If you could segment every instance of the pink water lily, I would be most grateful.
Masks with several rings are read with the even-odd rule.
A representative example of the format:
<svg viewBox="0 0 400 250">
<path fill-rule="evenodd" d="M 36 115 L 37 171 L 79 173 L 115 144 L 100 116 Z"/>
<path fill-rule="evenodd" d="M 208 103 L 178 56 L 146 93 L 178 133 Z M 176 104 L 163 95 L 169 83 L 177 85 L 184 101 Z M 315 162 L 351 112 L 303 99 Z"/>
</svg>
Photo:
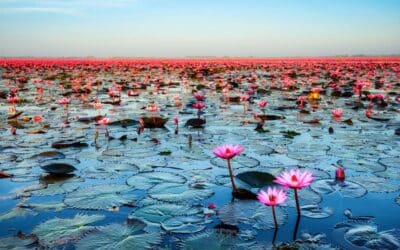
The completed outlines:
<svg viewBox="0 0 400 250">
<path fill-rule="evenodd" d="M 235 145 L 227 144 L 229 145 L 220 146 L 213 149 L 213 153 L 218 157 L 224 159 L 231 159 L 242 152 L 245 149 L 241 146 L 239 145 Z"/>
<path fill-rule="evenodd" d="M 331 112 L 333 117 L 337 118 L 341 118 L 342 115 L 344 111 L 342 110 L 344 109 L 340 109 L 340 108 L 338 109 L 333 109 Z"/>
<path fill-rule="evenodd" d="M 300 215 L 300 209 L 297 190 L 308 186 L 311 185 L 312 181 L 313 181 L 313 177 L 312 173 L 306 170 L 302 173 L 298 168 L 297 170 L 291 169 L 289 172 L 285 171 L 279 176 L 278 175 L 274 181 L 274 182 L 283 186 L 284 187 L 290 188 L 294 189 L 295 198 L 296 202 L 296 207 L 298 215 Z"/>
<path fill-rule="evenodd" d="M 105 127 L 105 136 L 107 137 L 109 136 L 109 132 L 108 131 L 107 126 L 111 121 L 111 119 L 109 118 L 103 118 L 99 120 L 96 122 L 100 125 L 106 126 Z M 97 129 L 96 132 L 96 138 L 97 140 L 98 133 Z"/>
<path fill-rule="evenodd" d="M 233 191 L 234 193 L 238 192 L 234 181 L 234 177 L 230 161 L 231 159 L 242 152 L 243 152 L 244 148 L 240 145 L 235 145 L 227 144 L 229 145 L 225 145 L 217 147 L 213 149 L 213 153 L 218 157 L 227 160 L 229 173 Z"/>
<path fill-rule="evenodd" d="M 111 119 L 109 118 L 103 118 L 97 121 L 97 123 L 101 125 L 108 125 L 110 123 Z"/>
<path fill-rule="evenodd" d="M 267 192 L 266 192 L 262 190 L 258 193 L 257 197 L 259 201 L 267 206 L 275 206 L 281 204 L 285 202 L 287 198 L 285 191 L 283 189 L 279 189 L 275 187 L 271 188 L 272 187 L 268 187 Z"/>
<path fill-rule="evenodd" d="M 263 109 L 264 108 L 266 107 L 267 103 L 267 101 L 259 101 L 258 104 L 259 107 Z"/>
<path fill-rule="evenodd" d="M 195 93 L 193 94 L 195 95 L 193 95 L 197 101 L 203 101 L 205 99 L 205 95 L 203 93 L 197 92 Z"/>
<path fill-rule="evenodd" d="M 287 198 L 285 191 L 283 189 L 279 189 L 275 187 L 271 188 L 272 187 L 268 187 L 267 192 L 266 192 L 262 190 L 258 193 L 257 197 L 260 202 L 267 206 L 271 206 L 273 215 L 275 228 L 278 228 L 278 224 L 277 222 L 275 210 L 275 206 L 281 204 L 285 202 Z"/>
<path fill-rule="evenodd" d="M 61 99 L 57 102 L 61 105 L 68 105 L 71 101 L 71 99 L 69 98 L 65 98 L 65 97 Z"/>
<path fill-rule="evenodd" d="M 206 106 L 205 103 L 201 102 L 196 102 L 195 104 L 194 102 L 192 106 L 198 110 L 197 115 L 199 120 L 200 118 L 200 113 L 202 109 Z"/>
<path fill-rule="evenodd" d="M 68 115 L 69 117 L 68 108 L 69 103 L 70 105 L 71 99 L 69 98 L 65 98 L 65 97 L 61 99 L 57 102 L 61 105 L 63 105 L 66 113 L 66 118 L 65 123 L 68 123 Z"/>
<path fill-rule="evenodd" d="M 345 179 L 345 172 L 343 167 L 338 167 L 335 172 L 335 177 L 336 181 L 344 181 Z"/>
</svg>

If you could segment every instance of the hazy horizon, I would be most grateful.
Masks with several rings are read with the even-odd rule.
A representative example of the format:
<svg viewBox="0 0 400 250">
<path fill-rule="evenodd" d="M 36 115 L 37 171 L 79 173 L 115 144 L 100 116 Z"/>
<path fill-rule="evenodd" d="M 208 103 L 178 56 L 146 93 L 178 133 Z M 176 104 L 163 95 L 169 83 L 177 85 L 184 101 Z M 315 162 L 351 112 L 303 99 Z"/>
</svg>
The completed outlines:
<svg viewBox="0 0 400 250">
<path fill-rule="evenodd" d="M 310 57 L 365 56 L 383 56 L 400 55 L 400 1 L 392 0 L 338 0 L 334 1 L 314 0 L 299 1 L 295 0 L 270 0 L 266 1 L 248 0 L 211 0 L 195 1 L 173 0 L 115 0 L 111 2 L 98 0 L 72 0 L 68 1 L 56 0 L 0 0 L 0 31 L 2 35 L 0 42 L 0 57 L 85 57 L 108 58 L 174 58 L 223 57 Z"/>
</svg>

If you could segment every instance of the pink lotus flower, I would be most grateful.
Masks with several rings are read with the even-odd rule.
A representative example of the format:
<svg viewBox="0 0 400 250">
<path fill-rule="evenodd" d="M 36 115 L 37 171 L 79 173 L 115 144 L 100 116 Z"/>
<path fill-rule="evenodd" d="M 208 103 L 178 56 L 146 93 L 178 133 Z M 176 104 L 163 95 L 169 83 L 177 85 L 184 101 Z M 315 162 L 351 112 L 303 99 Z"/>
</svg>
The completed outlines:
<svg viewBox="0 0 400 250">
<path fill-rule="evenodd" d="M 179 121 L 177 116 L 175 116 L 173 120 L 174 121 L 174 125 L 175 123 L 177 126 Z"/>
<path fill-rule="evenodd" d="M 308 171 L 304 171 L 303 174 L 300 170 L 296 170 L 292 169 L 288 172 L 283 172 L 280 176 L 276 177 L 276 179 L 274 182 L 283 186 L 295 189 L 300 189 L 309 186 L 313 180 L 313 178 L 312 174 Z"/>
<path fill-rule="evenodd" d="M 10 103 L 14 104 L 18 102 L 19 100 L 20 99 L 16 96 L 11 96 L 13 97 L 9 96 L 11 97 L 7 97 L 7 101 Z"/>
<path fill-rule="evenodd" d="M 345 172 L 343 167 L 338 167 L 335 172 L 335 177 L 336 181 L 344 181 L 345 179 Z"/>
<path fill-rule="evenodd" d="M 288 172 L 284 172 L 274 180 L 274 182 L 283 186 L 286 187 L 294 189 L 297 213 L 299 215 L 301 214 L 299 202 L 298 198 L 298 194 L 297 190 L 309 186 L 313 180 L 312 172 L 311 174 L 308 170 L 307 172 L 307 170 L 302 173 L 299 169 L 297 170 L 292 169 Z"/>
<path fill-rule="evenodd" d="M 268 187 L 267 192 L 264 192 L 262 189 L 260 192 L 257 196 L 257 197 L 259 201 L 267 206 L 275 206 L 281 204 L 285 202 L 287 198 L 285 191 L 282 189 L 277 189 L 276 187 L 270 188 L 272 187 Z"/>
<path fill-rule="evenodd" d="M 203 109 L 206 105 L 202 102 L 195 102 L 197 103 L 193 103 L 193 107 L 199 110 Z"/>
<path fill-rule="evenodd" d="M 308 98 L 305 96 L 300 96 L 296 99 L 299 101 L 299 107 L 302 108 L 304 104 L 304 101 Z"/>
<path fill-rule="evenodd" d="M 61 99 L 57 102 L 61 105 L 68 105 L 71 101 L 71 99 L 69 98 L 65 98 L 65 97 Z"/>
<path fill-rule="evenodd" d="M 260 108 L 265 108 L 267 104 L 267 101 L 260 101 L 259 100 L 258 105 Z"/>
<path fill-rule="evenodd" d="M 93 105 L 94 108 L 99 110 L 100 109 L 103 107 L 103 104 L 99 102 L 94 102 Z"/>
<path fill-rule="evenodd" d="M 195 95 L 194 96 L 197 101 L 203 101 L 205 97 L 205 95 L 203 93 L 197 92 L 193 94 Z"/>
<path fill-rule="evenodd" d="M 240 98 L 242 102 L 244 102 L 248 101 L 250 97 L 248 96 L 250 95 L 241 95 Z"/>
<path fill-rule="evenodd" d="M 311 92 L 318 93 L 320 93 L 322 90 L 322 88 L 318 87 L 313 87 L 312 89 L 311 87 Z"/>
<path fill-rule="evenodd" d="M 208 203 L 208 207 L 207 205 L 208 209 L 215 209 L 218 207 L 213 203 Z"/>
<path fill-rule="evenodd" d="M 41 123 L 42 121 L 42 117 L 39 113 L 38 115 L 34 115 L 32 118 L 32 119 L 34 122 Z"/>
<path fill-rule="evenodd" d="M 14 88 L 16 87 L 12 88 L 11 87 L 10 92 L 13 94 L 17 94 L 19 90 L 17 89 L 19 88 Z"/>
<path fill-rule="evenodd" d="M 267 192 L 267 193 L 262 190 L 258 193 L 257 197 L 259 201 L 267 206 L 271 206 L 273 215 L 275 228 L 278 228 L 278 224 L 277 222 L 275 210 L 275 206 L 281 204 L 285 202 L 287 198 L 285 191 L 282 189 L 280 189 L 268 187 Z"/>
<path fill-rule="evenodd" d="M 238 145 L 230 145 L 230 144 L 228 145 L 220 146 L 213 149 L 213 153 L 218 157 L 224 159 L 231 159 L 242 152 L 244 149 L 242 146 Z"/>
<path fill-rule="evenodd" d="M 111 122 L 111 119 L 109 118 L 103 118 L 97 121 L 98 124 L 106 126 L 107 125 Z"/>
<path fill-rule="evenodd" d="M 343 112 L 343 110 L 341 109 L 335 109 L 331 111 L 332 115 L 336 118 L 340 118 L 342 116 Z"/>
<path fill-rule="evenodd" d="M 147 106 L 146 110 L 150 112 L 154 113 L 160 110 L 160 108 L 155 104 Z"/>
<path fill-rule="evenodd" d="M 213 149 L 213 153 L 218 157 L 227 160 L 229 173 L 233 191 L 233 193 L 237 193 L 237 189 L 234 181 L 234 177 L 230 161 L 232 158 L 241 153 L 244 149 L 241 145 L 235 145 L 227 144 L 229 145 L 225 145 L 217 147 Z"/>
</svg>

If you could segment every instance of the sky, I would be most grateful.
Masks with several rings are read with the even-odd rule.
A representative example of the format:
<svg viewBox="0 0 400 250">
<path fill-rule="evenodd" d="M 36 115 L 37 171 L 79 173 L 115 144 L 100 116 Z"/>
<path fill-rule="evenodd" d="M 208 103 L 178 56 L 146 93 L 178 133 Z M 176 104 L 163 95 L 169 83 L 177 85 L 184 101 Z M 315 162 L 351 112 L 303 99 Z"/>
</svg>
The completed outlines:
<svg viewBox="0 0 400 250">
<path fill-rule="evenodd" d="M 75 56 L 80 57 L 92 56 L 97 57 L 205 57 L 209 56 L 252 57 L 290 57 L 352 55 L 379 55 L 400 54 L 400 0 L 108 0 L 0 0 L 0 56 L 67 57 Z"/>
</svg>

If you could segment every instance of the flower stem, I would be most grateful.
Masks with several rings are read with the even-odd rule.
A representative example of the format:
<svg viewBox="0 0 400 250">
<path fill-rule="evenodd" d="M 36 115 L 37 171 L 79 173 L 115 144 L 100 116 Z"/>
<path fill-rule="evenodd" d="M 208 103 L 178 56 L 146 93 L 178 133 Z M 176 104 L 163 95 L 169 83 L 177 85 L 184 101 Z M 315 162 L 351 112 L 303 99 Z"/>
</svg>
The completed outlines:
<svg viewBox="0 0 400 250">
<path fill-rule="evenodd" d="M 275 206 L 271 206 L 274 220 L 275 229 L 279 228 L 278 227 L 277 218 L 276 220 Z"/>
<path fill-rule="evenodd" d="M 234 181 L 233 172 L 231 166 L 230 159 L 227 159 L 229 172 L 230 176 L 230 178 L 232 186 L 233 192 L 236 193 L 237 191 L 237 189 Z"/>
<path fill-rule="evenodd" d="M 295 199 L 296 203 L 296 207 L 298 216 L 300 216 L 301 213 L 299 203 L 297 188 L 294 188 Z"/>
</svg>

